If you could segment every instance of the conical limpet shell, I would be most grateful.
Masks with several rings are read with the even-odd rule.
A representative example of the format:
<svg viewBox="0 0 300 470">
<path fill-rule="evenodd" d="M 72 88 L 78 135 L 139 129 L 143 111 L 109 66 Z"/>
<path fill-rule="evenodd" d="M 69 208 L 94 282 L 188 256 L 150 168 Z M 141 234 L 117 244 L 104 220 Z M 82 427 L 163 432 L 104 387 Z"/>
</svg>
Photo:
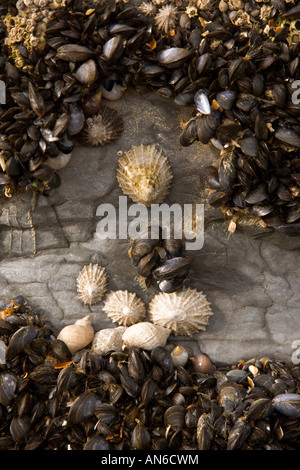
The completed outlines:
<svg viewBox="0 0 300 470">
<path fill-rule="evenodd" d="M 112 319 L 112 321 L 121 325 L 128 326 L 141 321 L 146 317 L 146 309 L 145 305 L 141 299 L 137 297 L 136 293 L 131 293 L 127 291 L 118 290 L 120 291 L 111 292 L 107 295 L 104 304 L 103 309 L 106 313 L 108 317 Z"/>
<path fill-rule="evenodd" d="M 86 316 L 83 318 L 78 320 L 73 324 L 65 326 L 60 332 L 57 338 L 65 343 L 72 354 L 90 344 L 94 336 L 94 330 L 91 324 L 90 316 Z"/>
<path fill-rule="evenodd" d="M 107 328 L 100 330 L 95 333 L 92 343 L 91 347 L 91 351 L 100 355 L 102 355 L 110 351 L 122 351 L 123 342 L 122 337 L 126 329 L 127 328 L 123 326 L 118 326 L 120 327 Z"/>
<path fill-rule="evenodd" d="M 172 293 L 160 293 L 154 297 L 149 306 L 149 319 L 155 324 L 171 329 L 175 335 L 192 335 L 200 330 L 205 330 L 210 318 L 213 314 L 205 295 L 195 289 L 185 288 Z"/>
<path fill-rule="evenodd" d="M 171 184 L 173 177 L 171 169 L 168 161 L 161 151 L 157 149 L 155 145 L 149 145 L 147 146 L 141 145 L 139 146 L 134 146 L 120 158 L 118 163 L 117 178 L 120 187 L 124 193 L 131 198 L 134 202 L 143 204 L 147 206 L 156 203 L 163 203 L 170 190 Z"/>
<path fill-rule="evenodd" d="M 79 298 L 86 304 L 92 305 L 100 301 L 107 289 L 108 276 L 105 271 L 105 268 L 101 267 L 97 264 L 91 264 L 88 266 L 86 266 L 81 270 L 77 279 L 77 290 L 79 294 Z"/>
<path fill-rule="evenodd" d="M 142 349 L 151 350 L 157 346 L 165 346 L 168 338 L 171 331 L 158 325 L 148 322 L 141 322 L 133 325 L 127 328 L 123 335 L 123 342 L 124 346 L 142 348 Z"/>
</svg>

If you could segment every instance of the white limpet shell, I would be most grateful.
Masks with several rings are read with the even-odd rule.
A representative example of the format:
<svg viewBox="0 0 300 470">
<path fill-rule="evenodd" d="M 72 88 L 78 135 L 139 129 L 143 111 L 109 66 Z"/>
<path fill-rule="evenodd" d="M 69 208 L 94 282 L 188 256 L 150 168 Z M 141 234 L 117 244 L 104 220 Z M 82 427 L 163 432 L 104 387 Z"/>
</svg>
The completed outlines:
<svg viewBox="0 0 300 470">
<path fill-rule="evenodd" d="M 151 350 L 157 346 L 165 346 L 171 332 L 172 331 L 158 325 L 148 322 L 141 322 L 133 325 L 127 328 L 123 335 L 123 346 L 142 348 L 142 349 Z"/>
<path fill-rule="evenodd" d="M 155 145 L 149 145 L 147 146 L 141 145 L 139 146 L 132 146 L 130 150 L 123 155 L 118 161 L 117 178 L 120 187 L 125 195 L 129 196 L 134 202 L 149 206 L 152 204 L 159 204 L 163 202 L 169 193 L 173 177 L 171 169 L 168 160 L 161 151 L 157 149 Z"/>
<path fill-rule="evenodd" d="M 149 304 L 149 318 L 154 324 L 159 325 L 172 330 L 173 334 L 178 335 L 192 335 L 200 330 L 205 330 L 213 313 L 207 300 L 204 294 L 194 289 L 184 287 L 180 290 L 172 293 L 163 293 L 157 294 Z"/>
<path fill-rule="evenodd" d="M 65 343 L 69 349 L 72 354 L 81 349 L 89 345 L 93 339 L 94 335 L 94 330 L 91 323 L 90 317 L 89 315 L 78 320 L 73 324 L 63 327 L 59 334 L 57 338 Z"/>
<path fill-rule="evenodd" d="M 79 297 L 85 304 L 92 305 L 98 303 L 102 298 L 107 289 L 108 277 L 106 273 L 105 269 L 97 264 L 91 264 L 85 267 L 81 270 L 77 279 L 77 290 Z"/>
<path fill-rule="evenodd" d="M 123 342 L 122 337 L 126 329 L 127 328 L 123 326 L 118 326 L 120 327 L 107 328 L 100 330 L 95 333 L 92 343 L 91 347 L 91 351 L 97 354 L 102 355 L 112 350 L 115 351 L 122 351 Z"/>
<path fill-rule="evenodd" d="M 128 326 L 142 321 L 146 316 L 146 307 L 144 303 L 135 293 L 131 293 L 126 290 L 119 290 L 114 292 L 110 292 L 106 297 L 103 308 L 107 315 L 113 322 L 121 325 Z"/>
</svg>

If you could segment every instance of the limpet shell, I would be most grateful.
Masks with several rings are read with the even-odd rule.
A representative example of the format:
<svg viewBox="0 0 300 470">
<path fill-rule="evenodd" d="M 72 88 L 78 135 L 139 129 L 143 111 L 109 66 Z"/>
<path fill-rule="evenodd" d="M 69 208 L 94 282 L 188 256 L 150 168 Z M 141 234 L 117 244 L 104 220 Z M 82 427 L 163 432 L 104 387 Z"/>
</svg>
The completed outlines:
<svg viewBox="0 0 300 470">
<path fill-rule="evenodd" d="M 157 294 L 149 304 L 149 319 L 155 324 L 171 329 L 175 335 L 192 335 L 200 330 L 205 330 L 210 318 L 213 314 L 206 296 L 194 289 L 184 287 L 180 290 L 172 293 L 163 293 Z"/>
<path fill-rule="evenodd" d="M 97 354 L 102 355 L 112 350 L 115 351 L 122 351 L 123 342 L 122 337 L 126 329 L 127 328 L 123 326 L 118 326 L 120 327 L 107 328 L 100 330 L 95 333 L 92 343 L 91 347 L 91 351 Z"/>
<path fill-rule="evenodd" d="M 94 335 L 94 330 L 91 323 L 90 316 L 88 315 L 83 318 L 78 320 L 73 324 L 65 326 L 60 332 L 57 338 L 65 343 L 72 354 L 90 344 L 93 339 Z"/>
<path fill-rule="evenodd" d="M 148 322 L 140 322 L 128 327 L 123 335 L 123 346 L 142 348 L 142 349 L 151 350 L 157 346 L 165 346 L 171 332 L 172 331 L 158 325 Z"/>
<path fill-rule="evenodd" d="M 86 304 L 91 305 L 95 304 L 101 300 L 103 296 L 107 289 L 108 277 L 106 273 L 105 268 L 101 267 L 97 264 L 91 264 L 85 267 L 81 270 L 77 279 L 77 290 L 79 294 L 79 298 Z"/>
<path fill-rule="evenodd" d="M 130 150 L 123 155 L 118 161 L 117 178 L 120 187 L 125 195 L 129 196 L 134 202 L 149 206 L 156 203 L 161 204 L 169 193 L 173 177 L 171 169 L 168 161 L 161 151 L 157 149 L 155 145 L 149 145 L 147 146 L 141 145 L 139 146 L 132 146 Z"/>
<path fill-rule="evenodd" d="M 126 290 L 125 291 L 119 290 L 120 291 L 110 292 L 106 297 L 103 308 L 107 315 L 112 321 L 121 325 L 128 326 L 141 321 L 146 317 L 146 307 L 142 300 L 134 293 L 131 293 Z"/>
</svg>

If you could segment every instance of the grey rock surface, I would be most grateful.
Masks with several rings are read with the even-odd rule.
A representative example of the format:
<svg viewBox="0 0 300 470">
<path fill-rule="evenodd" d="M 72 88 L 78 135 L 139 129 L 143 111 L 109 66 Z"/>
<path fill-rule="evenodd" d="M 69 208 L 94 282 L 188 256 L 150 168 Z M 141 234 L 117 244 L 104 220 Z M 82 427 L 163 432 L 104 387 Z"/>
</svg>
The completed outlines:
<svg viewBox="0 0 300 470">
<path fill-rule="evenodd" d="M 293 340 L 300 340 L 300 314 L 299 303 L 300 281 L 300 240 L 271 232 L 258 226 L 239 223 L 235 234 L 228 233 L 228 222 L 220 211 L 211 208 L 206 202 L 206 195 L 199 181 L 199 169 L 218 157 L 218 151 L 213 147 L 196 143 L 189 147 L 181 147 L 179 143 L 180 123 L 188 120 L 192 112 L 191 108 L 183 108 L 155 94 L 127 91 L 120 101 L 106 103 L 124 113 L 125 131 L 118 141 L 100 148 L 75 147 L 69 165 L 60 171 L 62 184 L 51 197 L 38 196 L 35 207 L 31 210 L 32 198 L 31 194 L 17 194 L 3 203 L 0 218 L 0 303 L 4 304 L 21 293 L 33 305 L 43 311 L 58 331 L 65 326 L 90 313 L 95 330 L 114 326 L 102 309 L 102 302 L 91 307 L 82 304 L 76 293 L 76 279 L 83 266 L 90 263 L 98 263 L 106 268 L 109 278 L 109 290 L 127 289 L 138 294 L 148 305 L 156 292 L 152 289 L 144 290 L 136 280 L 136 271 L 128 256 L 129 240 L 99 240 L 95 229 L 99 220 L 95 213 L 99 204 L 110 203 L 117 209 L 122 193 L 116 179 L 118 152 L 129 150 L 132 145 L 157 144 L 170 161 L 174 177 L 172 189 L 165 203 L 205 203 L 205 237 L 203 249 L 189 253 L 194 259 L 187 285 L 205 293 L 214 313 L 206 330 L 191 337 L 170 337 L 170 342 L 189 345 L 195 352 L 200 350 L 206 353 L 217 363 L 230 363 L 260 355 L 271 355 L 278 352 L 291 356 Z"/>
</svg>

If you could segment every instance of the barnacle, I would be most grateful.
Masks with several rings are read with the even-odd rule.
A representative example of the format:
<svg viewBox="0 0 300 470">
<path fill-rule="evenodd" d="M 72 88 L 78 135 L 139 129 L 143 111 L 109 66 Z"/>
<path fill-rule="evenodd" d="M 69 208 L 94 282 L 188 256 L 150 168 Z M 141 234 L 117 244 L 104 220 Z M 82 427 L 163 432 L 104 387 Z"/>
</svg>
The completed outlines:
<svg viewBox="0 0 300 470">
<path fill-rule="evenodd" d="M 84 130 L 86 143 L 91 146 L 95 146 L 104 145 L 115 140 L 119 138 L 122 133 L 124 129 L 123 119 L 121 114 L 116 110 L 110 108 L 106 106 L 101 106 L 99 113 L 98 113 L 86 119 L 86 126 Z"/>
<path fill-rule="evenodd" d="M 147 16 L 154 16 L 156 12 L 156 8 L 154 4 L 150 2 L 144 2 L 138 7 L 141 12 L 142 13 Z"/>
<path fill-rule="evenodd" d="M 155 23 L 158 29 L 163 31 L 167 33 L 175 28 L 176 20 L 176 16 L 178 13 L 177 7 L 173 5 L 166 5 L 159 9 L 159 10 L 156 16 L 155 17 Z"/>
</svg>

